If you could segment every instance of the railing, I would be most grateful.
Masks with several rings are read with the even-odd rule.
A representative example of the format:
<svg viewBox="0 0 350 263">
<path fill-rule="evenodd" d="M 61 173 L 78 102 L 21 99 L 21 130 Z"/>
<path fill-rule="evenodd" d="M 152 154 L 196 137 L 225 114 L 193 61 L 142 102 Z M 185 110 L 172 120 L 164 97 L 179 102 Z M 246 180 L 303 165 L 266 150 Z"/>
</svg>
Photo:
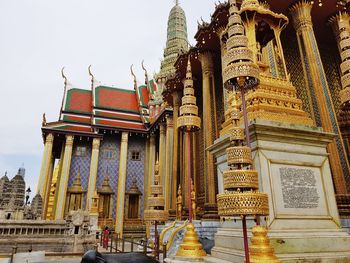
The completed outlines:
<svg viewBox="0 0 350 263">
<path fill-rule="evenodd" d="M 145 237 L 138 242 L 133 238 L 129 239 L 122 237 L 121 238 L 119 233 L 110 233 L 107 240 L 102 232 L 100 239 L 100 246 L 104 247 L 108 252 L 106 253 L 118 253 L 135 252 L 139 252 L 158 260 L 159 261 L 160 259 L 162 263 L 167 256 L 167 244 L 166 242 L 162 244 L 162 249 L 159 248 L 159 244 L 154 244 L 154 246 L 147 245 L 147 238 Z"/>
</svg>

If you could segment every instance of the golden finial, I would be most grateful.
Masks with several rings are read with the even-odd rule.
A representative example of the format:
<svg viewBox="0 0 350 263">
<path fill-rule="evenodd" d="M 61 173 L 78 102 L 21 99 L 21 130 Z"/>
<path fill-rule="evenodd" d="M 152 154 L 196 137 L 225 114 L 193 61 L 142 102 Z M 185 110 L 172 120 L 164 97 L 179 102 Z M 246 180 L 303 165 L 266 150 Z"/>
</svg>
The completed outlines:
<svg viewBox="0 0 350 263">
<path fill-rule="evenodd" d="M 46 121 L 46 115 L 47 114 L 43 113 L 42 120 L 42 126 L 46 126 L 47 122 Z"/>
<path fill-rule="evenodd" d="M 133 63 L 130 67 L 131 75 L 133 76 L 134 82 L 134 88 L 136 91 L 137 87 L 137 81 L 136 76 L 133 71 Z"/>
<path fill-rule="evenodd" d="M 144 65 L 144 61 L 143 59 L 141 64 L 142 66 L 143 71 L 144 69 L 145 75 L 145 83 L 148 87 L 148 74 L 146 69 Z"/>
<path fill-rule="evenodd" d="M 89 65 L 88 68 L 88 72 L 91 77 L 91 78 L 93 82 L 94 76 L 92 73 L 91 69 L 92 65 Z"/>
<path fill-rule="evenodd" d="M 64 71 L 65 67 L 62 67 L 61 72 L 61 74 L 64 80 L 64 84 L 66 87 L 67 83 L 67 78 L 64 73 Z"/>
</svg>

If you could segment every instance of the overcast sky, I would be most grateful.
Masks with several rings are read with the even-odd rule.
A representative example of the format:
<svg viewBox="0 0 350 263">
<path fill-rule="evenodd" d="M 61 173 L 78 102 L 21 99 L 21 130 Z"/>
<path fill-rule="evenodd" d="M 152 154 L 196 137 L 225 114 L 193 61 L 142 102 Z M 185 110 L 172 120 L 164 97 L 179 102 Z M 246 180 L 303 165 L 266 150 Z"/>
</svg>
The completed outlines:
<svg viewBox="0 0 350 263">
<path fill-rule="evenodd" d="M 40 169 L 43 145 L 40 129 L 43 111 L 48 122 L 57 121 L 63 92 L 63 81 L 59 70 L 64 66 L 69 81 L 79 88 L 90 89 L 90 80 L 87 69 L 91 63 L 95 78 L 105 84 L 128 89 L 132 89 L 132 79 L 129 72 L 130 65 L 134 63 L 138 81 L 142 82 L 144 77 L 140 64 L 143 58 L 149 73 L 158 72 L 166 41 L 167 20 L 170 10 L 175 2 L 171 0 L 136 0 L 132 1 L 110 0 L 15 0 L 9 1 L 1 0 L 0 5 L 0 67 L 1 93 L 0 110 L 1 114 L 0 129 L 0 177 L 7 171 L 11 179 L 23 162 L 26 169 L 26 180 L 35 193 Z M 215 0 L 180 0 L 180 4 L 186 13 L 189 43 L 194 44 L 194 35 L 197 30 L 197 21 L 202 16 L 207 22 L 214 9 Z"/>
</svg>

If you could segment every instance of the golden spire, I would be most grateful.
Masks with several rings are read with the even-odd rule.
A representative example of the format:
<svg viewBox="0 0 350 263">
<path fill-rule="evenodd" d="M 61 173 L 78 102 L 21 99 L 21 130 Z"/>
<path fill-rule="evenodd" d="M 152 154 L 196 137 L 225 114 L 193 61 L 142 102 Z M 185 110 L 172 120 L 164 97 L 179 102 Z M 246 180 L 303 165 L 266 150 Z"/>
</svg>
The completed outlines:
<svg viewBox="0 0 350 263">
<path fill-rule="evenodd" d="M 79 165 L 76 177 L 74 183 L 73 181 L 73 185 L 67 190 L 70 192 L 77 193 L 81 193 L 85 192 L 85 191 L 82 186 L 81 183 L 80 167 Z"/>
<path fill-rule="evenodd" d="M 253 61 L 253 53 L 248 47 L 248 40 L 244 33 L 244 27 L 242 24 L 242 20 L 235 0 L 230 0 L 228 30 L 227 51 L 224 57 L 225 64 L 223 70 L 223 79 L 224 83 L 230 84 L 225 86 L 231 89 L 232 85 L 241 85 L 243 80 L 243 83 L 252 80 L 258 81 L 259 75 L 259 69 L 257 65 Z"/>
<path fill-rule="evenodd" d="M 180 116 L 177 123 L 178 127 L 187 133 L 189 139 L 190 136 L 190 132 L 199 130 L 201 125 L 201 120 L 198 116 L 198 108 L 196 104 L 196 97 L 194 96 L 194 92 L 192 74 L 191 68 L 190 57 L 188 57 L 187 69 L 186 74 L 186 78 L 184 81 L 184 95 L 182 98 L 182 105 L 180 108 Z M 191 192 L 190 190 L 187 197 L 186 195 L 186 199 L 189 198 L 189 214 L 190 222 L 185 229 L 187 229 L 183 240 L 176 254 L 176 257 L 195 258 L 201 258 L 207 255 L 206 254 L 200 242 L 197 234 L 195 230 L 195 227 L 191 220 L 191 212 L 192 207 L 191 196 Z M 192 160 L 190 159 L 188 165 L 190 171 L 190 167 Z M 188 172 L 188 179 L 191 180 L 190 172 Z M 190 138 L 188 141 L 188 145 L 190 148 Z M 191 182 L 189 181 L 186 183 L 191 184 Z"/>
<path fill-rule="evenodd" d="M 198 108 L 196 104 L 196 97 L 194 96 L 194 92 L 192 75 L 190 59 L 189 57 L 188 60 L 186 74 L 186 78 L 184 81 L 184 88 L 183 92 L 184 96 L 182 98 L 182 105 L 180 108 L 180 116 L 177 121 L 177 126 L 181 129 L 189 131 L 196 131 L 200 129 L 201 125 L 201 120 L 198 116 Z"/>
</svg>

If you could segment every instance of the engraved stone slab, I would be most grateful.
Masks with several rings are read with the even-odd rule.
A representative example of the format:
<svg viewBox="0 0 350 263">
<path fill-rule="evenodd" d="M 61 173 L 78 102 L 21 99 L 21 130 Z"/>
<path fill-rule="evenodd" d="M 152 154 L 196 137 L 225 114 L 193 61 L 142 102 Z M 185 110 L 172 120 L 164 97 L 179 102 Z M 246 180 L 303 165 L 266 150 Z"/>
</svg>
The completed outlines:
<svg viewBox="0 0 350 263">
<path fill-rule="evenodd" d="M 321 170 L 317 167 L 301 166 L 271 163 L 272 173 L 272 181 L 274 192 L 274 196 L 277 215 L 294 216 L 292 215 L 303 216 L 329 216 L 326 201 L 324 194 L 325 190 L 324 189 Z"/>
</svg>

